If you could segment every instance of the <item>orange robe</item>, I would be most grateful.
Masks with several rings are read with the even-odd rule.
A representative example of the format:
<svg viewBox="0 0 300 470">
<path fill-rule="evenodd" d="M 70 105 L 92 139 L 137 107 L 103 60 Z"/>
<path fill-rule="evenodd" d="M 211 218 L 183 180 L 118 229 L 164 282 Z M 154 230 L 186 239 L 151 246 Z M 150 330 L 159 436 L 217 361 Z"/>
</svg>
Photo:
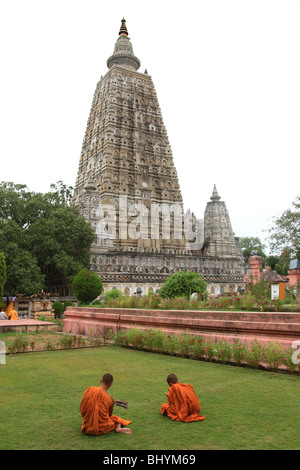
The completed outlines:
<svg viewBox="0 0 300 470">
<path fill-rule="evenodd" d="M 10 310 L 7 314 L 7 316 L 11 317 L 10 318 L 10 320 L 17 320 L 18 318 L 18 312 L 15 310 L 14 309 Z"/>
<path fill-rule="evenodd" d="M 206 417 L 199 415 L 201 410 L 198 398 L 192 386 L 188 384 L 177 383 L 172 385 L 169 389 L 167 395 L 168 403 L 164 403 L 161 408 L 161 413 L 168 416 L 172 420 L 187 422 L 198 421 L 204 420 Z"/>
<path fill-rule="evenodd" d="M 121 418 L 112 414 L 114 403 L 113 398 L 99 387 L 90 387 L 84 392 L 80 406 L 80 412 L 83 418 L 83 421 L 81 431 L 86 434 L 97 435 L 108 433 L 116 428 L 117 424 L 121 424 L 122 426 L 126 426 L 132 422 Z"/>
</svg>

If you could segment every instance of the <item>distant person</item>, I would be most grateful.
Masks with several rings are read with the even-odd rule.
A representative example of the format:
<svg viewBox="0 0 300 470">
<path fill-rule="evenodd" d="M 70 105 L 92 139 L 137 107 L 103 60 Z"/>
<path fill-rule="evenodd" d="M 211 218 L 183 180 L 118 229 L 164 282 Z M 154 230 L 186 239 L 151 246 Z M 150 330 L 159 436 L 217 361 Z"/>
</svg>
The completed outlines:
<svg viewBox="0 0 300 470">
<path fill-rule="evenodd" d="M 18 312 L 14 309 L 12 309 L 8 311 L 7 314 L 10 318 L 10 320 L 17 320 L 18 318 Z"/>
<path fill-rule="evenodd" d="M 177 376 L 174 374 L 169 374 L 167 378 L 167 382 L 170 388 L 166 394 L 169 403 L 164 403 L 161 407 L 161 414 L 168 416 L 172 420 L 187 422 L 197 421 L 201 421 L 205 419 L 205 417 L 199 414 L 201 410 L 198 398 L 192 386 L 188 384 L 179 383 Z"/>
<path fill-rule="evenodd" d="M 9 318 L 6 314 L 4 310 L 1 310 L 0 313 L 0 320 L 8 320 Z"/>
<path fill-rule="evenodd" d="M 118 433 L 124 433 L 131 434 L 132 430 L 126 427 L 133 421 L 125 420 L 113 414 L 114 403 L 127 408 L 126 402 L 118 401 L 114 400 L 107 390 L 112 386 L 113 378 L 111 374 L 104 374 L 100 381 L 100 387 L 91 386 L 84 392 L 80 407 L 80 412 L 83 418 L 81 430 L 84 434 L 95 435 L 106 434 L 114 430 Z"/>
</svg>

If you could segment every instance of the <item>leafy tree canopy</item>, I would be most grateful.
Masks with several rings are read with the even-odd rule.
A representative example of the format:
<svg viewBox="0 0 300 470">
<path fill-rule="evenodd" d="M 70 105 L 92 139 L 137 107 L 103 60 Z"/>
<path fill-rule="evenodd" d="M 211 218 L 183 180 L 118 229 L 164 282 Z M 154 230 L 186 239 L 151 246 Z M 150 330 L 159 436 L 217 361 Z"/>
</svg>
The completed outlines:
<svg viewBox="0 0 300 470">
<path fill-rule="evenodd" d="M 184 271 L 179 273 L 175 273 L 171 275 L 159 290 L 159 294 L 164 298 L 174 298 L 178 296 L 183 296 L 189 299 L 191 294 L 195 292 L 199 294 L 206 293 L 207 289 L 207 284 L 203 276 L 195 272 Z"/>
<path fill-rule="evenodd" d="M 292 208 L 285 210 L 281 216 L 273 218 L 273 225 L 269 231 L 270 245 L 273 252 L 281 255 L 284 251 L 289 252 L 290 259 L 296 258 L 300 259 L 300 197 L 298 196 L 292 204 Z"/>
<path fill-rule="evenodd" d="M 11 295 L 22 293 L 29 295 L 41 291 L 45 286 L 46 277 L 55 277 L 67 282 L 71 281 L 75 274 L 89 265 L 89 248 L 95 236 L 92 228 L 78 212 L 77 208 L 70 206 L 73 191 L 71 187 L 67 187 L 61 181 L 51 186 L 51 191 L 44 194 L 31 192 L 26 186 L 9 182 L 0 182 L 0 251 L 4 252 L 7 266 L 7 281 L 4 288 L 4 295 Z"/>
<path fill-rule="evenodd" d="M 249 258 L 251 255 L 252 251 L 257 251 L 258 255 L 262 257 L 263 259 L 263 263 L 264 265 L 266 256 L 264 251 L 267 247 L 261 242 L 260 238 L 256 237 L 241 237 L 240 240 L 244 258 L 246 263 L 248 262 Z"/>
<path fill-rule="evenodd" d="M 280 260 L 280 258 L 279 256 L 271 255 L 266 258 L 266 265 L 271 267 L 272 270 L 276 270 L 275 269 L 276 264 L 279 264 Z"/>
<path fill-rule="evenodd" d="M 0 251 L 0 308 L 2 308 L 3 303 L 2 299 L 3 299 L 4 286 L 6 282 L 7 277 L 6 275 L 6 271 L 7 271 L 5 258 L 4 253 L 1 253 Z"/>
</svg>

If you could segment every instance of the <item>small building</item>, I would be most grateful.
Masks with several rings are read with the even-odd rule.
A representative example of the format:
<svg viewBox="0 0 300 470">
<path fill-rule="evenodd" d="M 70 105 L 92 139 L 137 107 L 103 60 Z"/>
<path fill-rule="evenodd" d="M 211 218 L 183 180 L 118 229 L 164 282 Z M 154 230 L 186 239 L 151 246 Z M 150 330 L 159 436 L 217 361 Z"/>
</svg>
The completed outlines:
<svg viewBox="0 0 300 470">
<path fill-rule="evenodd" d="M 298 259 L 293 259 L 295 260 L 291 260 L 289 270 L 288 269 L 289 284 L 294 287 L 296 287 L 298 282 L 300 283 L 300 260 Z"/>
<path fill-rule="evenodd" d="M 270 267 L 268 265 L 265 270 L 266 271 L 261 272 L 260 279 L 267 282 L 271 285 L 271 299 L 273 300 L 277 298 L 281 300 L 285 300 L 285 284 L 289 282 L 288 281 L 284 276 L 279 275 L 276 271 L 272 271 Z"/>
</svg>

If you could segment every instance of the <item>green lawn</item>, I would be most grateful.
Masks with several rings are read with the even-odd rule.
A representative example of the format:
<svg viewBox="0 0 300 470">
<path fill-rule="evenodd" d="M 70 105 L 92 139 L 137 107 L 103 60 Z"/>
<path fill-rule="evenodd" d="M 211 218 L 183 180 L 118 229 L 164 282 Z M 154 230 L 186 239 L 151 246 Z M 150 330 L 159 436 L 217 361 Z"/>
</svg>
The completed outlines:
<svg viewBox="0 0 300 470">
<path fill-rule="evenodd" d="M 0 364 L 0 449 L 15 449 L 149 450 L 161 450 L 272 449 L 300 449 L 299 417 L 300 413 L 300 377 L 251 369 L 235 367 L 124 349 L 114 346 L 100 348 L 41 352 L 6 356 L 6 364 Z M 84 390 L 92 385 L 98 385 L 100 377 L 107 372 L 111 372 L 115 380 L 110 392 L 115 398 L 128 401 L 128 410 L 116 406 L 114 413 L 132 421 L 133 435 L 119 435 L 113 432 L 103 436 L 86 436 L 81 433 L 81 419 L 79 408 Z M 166 376 L 171 372 L 177 374 L 180 380 L 192 384 L 200 400 L 201 412 L 206 418 L 204 422 L 187 423 L 173 422 L 160 414 L 160 406 L 166 399 L 164 393 L 167 389 Z"/>
</svg>

